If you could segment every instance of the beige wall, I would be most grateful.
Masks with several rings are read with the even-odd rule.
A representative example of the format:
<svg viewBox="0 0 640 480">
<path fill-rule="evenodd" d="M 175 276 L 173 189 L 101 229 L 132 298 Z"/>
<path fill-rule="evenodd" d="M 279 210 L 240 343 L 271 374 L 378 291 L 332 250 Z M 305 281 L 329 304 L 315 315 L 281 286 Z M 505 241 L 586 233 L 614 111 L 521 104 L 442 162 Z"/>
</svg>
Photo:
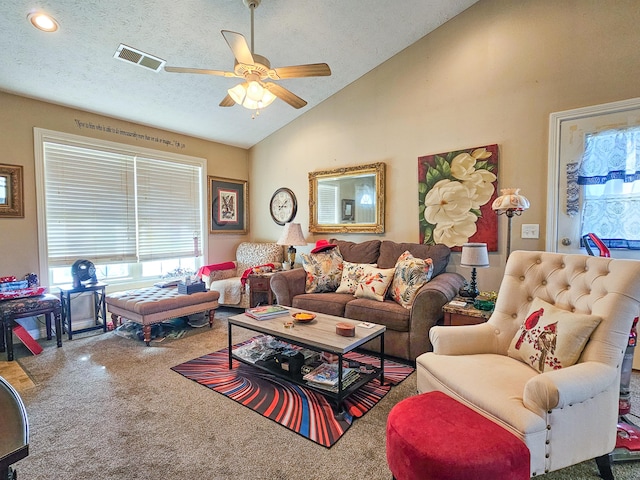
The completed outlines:
<svg viewBox="0 0 640 480">
<path fill-rule="evenodd" d="M 585 0 L 483 0 L 251 149 L 252 231 L 263 240 L 276 240 L 281 230 L 271 219 L 267 208 L 270 197 L 277 187 L 289 187 L 295 192 L 299 205 L 296 219 L 308 233 L 308 171 L 383 161 L 387 163 L 386 240 L 418 241 L 417 156 L 495 143 L 500 145 L 499 188 L 520 187 L 533 206 L 522 217 L 513 219 L 512 249 L 544 250 L 549 113 L 640 96 L 640 64 L 638 56 L 640 13 L 637 0 L 621 1 Z M 491 255 L 492 268 L 477 271 L 480 290 L 497 289 L 504 270 L 506 242 L 506 218 L 499 218 L 499 252 Z M 520 239 L 521 223 L 540 224 L 540 240 Z M 371 239 L 374 235 L 338 235 L 356 241 Z M 469 271 L 455 266 L 460 260 L 456 253 L 451 266 L 469 278 Z M 306 236 L 310 243 L 321 237 Z"/>
<path fill-rule="evenodd" d="M 483 0 L 262 142 L 249 151 L 210 142 L 0 92 L 0 139 L 3 147 L 1 163 L 23 165 L 25 175 L 25 219 L 0 219 L 0 276 L 38 271 L 37 226 L 32 132 L 33 126 L 160 149 L 162 145 L 79 128 L 75 120 L 129 129 L 149 136 L 176 140 L 186 146 L 177 152 L 207 158 L 209 175 L 250 180 L 250 239 L 261 241 L 276 241 L 282 229 L 271 220 L 267 203 L 276 189 L 285 186 L 293 189 L 298 199 L 297 221 L 308 231 L 308 171 L 383 161 L 387 164 L 386 233 L 381 237 L 399 241 L 418 241 L 417 156 L 494 143 L 500 144 L 499 187 L 520 186 L 533 207 L 514 222 L 513 249 L 544 249 L 548 131 L 548 117 L 552 112 L 640 96 L 640 64 L 638 54 L 640 14 L 636 0 L 518 0 Z M 506 237 L 506 219 L 499 218 L 500 252 L 491 256 L 492 268 L 478 271 L 480 289 L 497 289 L 503 272 Z M 243 236 L 209 235 L 209 261 L 228 260 Z M 541 240 L 519 239 L 520 223 L 540 223 Z M 451 268 L 469 276 L 469 272 L 456 266 L 459 255 L 454 255 Z M 358 242 L 374 235 L 340 235 Z M 295 91 L 295 82 L 323 81 L 319 79 L 298 79 L 287 85 Z M 310 243 L 321 237 L 306 236 Z"/>
<path fill-rule="evenodd" d="M 0 145 L 2 145 L 0 163 L 24 166 L 24 218 L 0 218 L 0 276 L 13 275 L 20 277 L 29 272 L 39 272 L 33 132 L 33 127 L 37 127 L 84 136 L 198 157 L 207 159 L 208 174 L 218 176 L 241 179 L 249 178 L 249 167 L 247 150 L 223 145 L 73 109 L 63 107 L 0 92 Z M 246 237 L 235 235 L 209 235 L 209 260 L 213 262 L 227 260 L 233 257 L 237 244 Z M 166 146 L 154 140 L 142 140 L 79 126 L 76 120 L 89 124 L 131 131 L 153 138 L 177 142 L 178 146 Z"/>
</svg>

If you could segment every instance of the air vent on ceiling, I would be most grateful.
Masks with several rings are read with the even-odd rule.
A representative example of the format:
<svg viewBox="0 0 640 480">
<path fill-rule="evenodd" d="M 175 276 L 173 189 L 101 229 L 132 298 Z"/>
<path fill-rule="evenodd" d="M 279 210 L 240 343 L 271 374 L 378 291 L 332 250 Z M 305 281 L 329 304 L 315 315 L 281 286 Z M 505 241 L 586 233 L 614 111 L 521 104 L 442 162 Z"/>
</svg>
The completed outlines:
<svg viewBox="0 0 640 480">
<path fill-rule="evenodd" d="M 114 58 L 139 65 L 157 72 L 163 67 L 166 61 L 162 59 L 125 45 L 124 44 L 120 44 L 114 55 Z"/>
</svg>

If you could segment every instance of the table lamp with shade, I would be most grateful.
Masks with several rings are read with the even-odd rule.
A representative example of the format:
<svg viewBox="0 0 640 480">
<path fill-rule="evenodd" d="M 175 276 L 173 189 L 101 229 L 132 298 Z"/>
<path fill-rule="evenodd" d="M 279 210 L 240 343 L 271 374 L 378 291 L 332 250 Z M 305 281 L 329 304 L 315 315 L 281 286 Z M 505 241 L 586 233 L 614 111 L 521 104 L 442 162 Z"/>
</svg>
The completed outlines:
<svg viewBox="0 0 640 480">
<path fill-rule="evenodd" d="M 473 302 L 479 294 L 476 281 L 476 268 L 485 268 L 489 267 L 489 263 L 488 252 L 486 243 L 467 243 L 462 246 L 461 259 L 460 265 L 464 267 L 468 267 L 472 268 L 471 278 L 471 282 L 467 289 L 465 289 L 465 295 Z"/>
<path fill-rule="evenodd" d="M 530 204 L 528 199 L 519 193 L 521 189 L 517 188 L 507 188 L 501 190 L 502 195 L 495 199 L 491 207 L 498 215 L 505 214 L 508 219 L 507 246 L 507 260 L 509 256 L 511 248 L 511 222 L 514 215 L 521 215 L 523 211 L 529 208 Z"/>
<path fill-rule="evenodd" d="M 300 223 L 285 223 L 281 236 L 277 242 L 278 245 L 288 245 L 289 247 L 287 251 L 287 260 L 290 264 L 292 269 L 295 262 L 296 252 L 295 246 L 305 246 L 307 243 L 303 235 Z"/>
</svg>

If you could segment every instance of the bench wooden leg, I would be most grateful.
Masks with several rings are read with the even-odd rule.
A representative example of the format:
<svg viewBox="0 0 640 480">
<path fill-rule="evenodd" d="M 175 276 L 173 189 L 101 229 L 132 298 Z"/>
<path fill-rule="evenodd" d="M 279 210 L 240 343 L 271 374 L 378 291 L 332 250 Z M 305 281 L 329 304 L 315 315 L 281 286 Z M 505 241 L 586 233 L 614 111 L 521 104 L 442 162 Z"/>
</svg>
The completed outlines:
<svg viewBox="0 0 640 480">
<path fill-rule="evenodd" d="M 144 340 L 147 346 L 150 346 L 151 336 L 151 325 L 143 325 L 143 328 Z"/>
</svg>

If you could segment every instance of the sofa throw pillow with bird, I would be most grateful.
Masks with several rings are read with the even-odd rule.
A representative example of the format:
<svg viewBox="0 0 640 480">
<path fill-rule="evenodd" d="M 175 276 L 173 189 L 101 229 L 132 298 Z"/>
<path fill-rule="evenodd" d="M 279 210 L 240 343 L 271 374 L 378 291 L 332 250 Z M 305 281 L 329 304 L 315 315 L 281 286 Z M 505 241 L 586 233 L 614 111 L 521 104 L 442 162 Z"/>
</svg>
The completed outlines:
<svg viewBox="0 0 640 480">
<path fill-rule="evenodd" d="M 534 298 L 525 320 L 516 333 L 509 347 L 508 356 L 523 361 L 541 373 L 546 371 L 555 370 L 575 364 L 578 360 L 593 331 L 601 321 L 600 317 L 587 314 L 576 313 L 559 308 L 539 298 Z"/>
</svg>

